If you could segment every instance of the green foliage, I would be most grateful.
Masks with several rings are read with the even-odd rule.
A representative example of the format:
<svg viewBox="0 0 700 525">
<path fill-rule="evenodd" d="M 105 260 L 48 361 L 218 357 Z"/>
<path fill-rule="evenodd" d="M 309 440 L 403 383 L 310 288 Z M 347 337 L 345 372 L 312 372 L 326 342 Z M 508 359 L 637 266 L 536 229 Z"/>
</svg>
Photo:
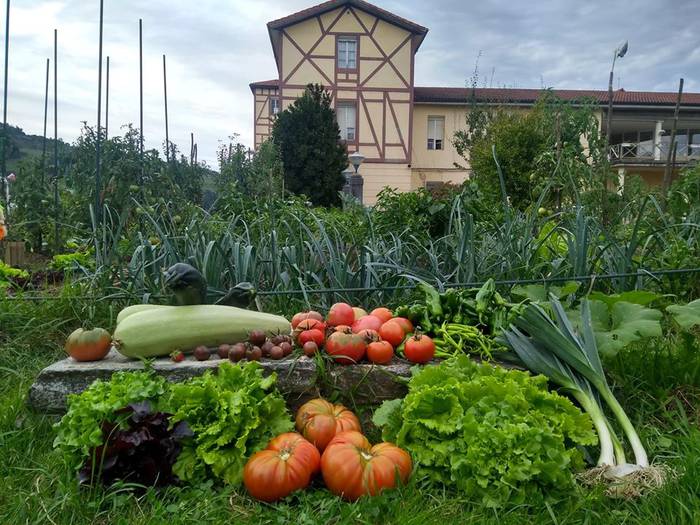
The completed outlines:
<svg viewBox="0 0 700 525">
<path fill-rule="evenodd" d="M 307 196 L 313 204 L 321 206 L 336 206 L 340 204 L 339 194 L 345 182 L 342 172 L 349 164 L 345 146 L 340 141 L 340 131 L 336 121 L 330 94 L 324 90 L 322 86 L 309 84 L 301 97 L 285 110 L 278 114 L 275 121 L 272 134 L 273 142 L 279 146 L 284 172 L 285 189 L 295 194 Z"/>
<path fill-rule="evenodd" d="M 239 484 L 242 480 L 243 468 L 248 457 L 253 453 L 265 447 L 268 441 L 278 434 L 292 429 L 293 425 L 283 399 L 274 388 L 276 375 L 263 377 L 261 366 L 253 361 L 245 365 L 234 365 L 226 362 L 219 366 L 217 375 L 208 371 L 204 375 L 179 384 L 173 385 L 166 404 L 168 412 L 174 414 L 172 421 L 186 421 L 195 434 L 191 444 L 186 442 L 173 470 L 181 480 L 191 482 L 202 481 L 211 474 L 229 484 Z"/>
<path fill-rule="evenodd" d="M 36 156 L 25 159 L 19 162 L 17 168 L 17 177 L 12 187 L 12 194 L 13 214 L 12 218 L 13 226 L 11 232 L 14 238 L 28 240 L 35 251 L 41 251 L 45 240 L 51 237 L 52 230 L 49 218 L 54 216 L 55 209 L 49 175 L 45 163 L 42 165 L 41 157 Z"/>
<path fill-rule="evenodd" d="M 0 290 L 7 287 L 14 281 L 18 279 L 24 280 L 29 278 L 29 273 L 24 270 L 12 267 L 0 259 Z"/>
<path fill-rule="evenodd" d="M 674 218 L 684 220 L 690 218 L 700 216 L 700 162 L 695 164 L 685 169 L 677 179 L 671 185 L 668 197 L 668 211 Z"/>
<path fill-rule="evenodd" d="M 102 423 L 106 422 L 123 424 L 129 415 L 119 416 L 116 411 L 125 407 L 129 404 L 149 400 L 157 403 L 166 391 L 167 383 L 165 379 L 150 372 L 116 372 L 109 381 L 97 380 L 80 394 L 71 394 L 68 399 L 68 411 L 55 426 L 57 434 L 53 445 L 61 450 L 69 466 L 73 469 L 78 469 L 89 455 L 90 450 L 102 444 L 103 440 Z"/>
<path fill-rule="evenodd" d="M 473 104 L 467 115 L 467 128 L 455 133 L 453 143 L 457 151 L 469 164 L 473 171 L 472 179 L 476 181 L 490 204 L 500 204 L 502 200 L 502 190 L 493 150 L 503 173 L 506 193 L 512 206 L 522 210 L 536 202 L 546 187 L 552 187 L 549 204 L 559 205 L 566 200 L 573 201 L 580 189 L 590 190 L 599 185 L 598 178 L 593 175 L 591 161 L 601 160 L 599 135 L 594 105 L 588 104 L 577 106 L 560 100 L 548 92 L 544 92 L 542 97 L 531 111 L 514 110 L 504 107 L 491 107 Z"/>
<path fill-rule="evenodd" d="M 604 357 L 613 357 L 622 349 L 634 342 L 662 335 L 661 322 L 661 311 L 623 300 L 612 300 L 608 299 L 606 303 L 601 300 L 589 300 L 592 325 L 599 353 Z M 576 310 L 567 313 L 576 327 L 581 325 L 581 311 L 580 307 Z"/>
<path fill-rule="evenodd" d="M 52 257 L 49 267 L 54 270 L 63 271 L 73 270 L 77 268 L 94 268 L 95 264 L 94 253 L 90 250 L 61 254 L 57 254 Z"/>
<path fill-rule="evenodd" d="M 491 507 L 521 503 L 536 494 L 554 497 L 567 493 L 573 486 L 572 470 L 583 468 L 583 458 L 575 445 L 593 445 L 597 441 L 589 418 L 578 410 L 568 399 L 547 390 L 547 380 L 541 376 L 533 377 L 526 373 L 474 364 L 466 356 L 458 356 L 435 366 L 428 366 L 415 373 L 409 383 L 409 391 L 405 399 L 386 402 L 375 412 L 374 423 L 382 429 L 384 439 L 394 442 L 410 452 L 420 471 L 433 480 L 459 490 Z"/>
<path fill-rule="evenodd" d="M 700 298 L 685 305 L 669 305 L 666 309 L 674 318 L 680 327 L 685 330 L 689 330 L 697 326 L 700 326 Z"/>
</svg>

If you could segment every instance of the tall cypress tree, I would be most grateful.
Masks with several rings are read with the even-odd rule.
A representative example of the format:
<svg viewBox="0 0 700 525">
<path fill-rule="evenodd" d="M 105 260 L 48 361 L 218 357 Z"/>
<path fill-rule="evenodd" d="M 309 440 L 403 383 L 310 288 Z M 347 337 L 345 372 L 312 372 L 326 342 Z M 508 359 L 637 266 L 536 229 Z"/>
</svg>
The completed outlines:
<svg viewBox="0 0 700 525">
<path fill-rule="evenodd" d="M 279 146 L 284 170 L 285 187 L 293 193 L 306 195 L 314 205 L 333 206 L 340 204 L 339 194 L 345 182 L 342 172 L 348 165 L 348 158 L 346 149 L 340 141 L 340 132 L 331 103 L 331 95 L 319 85 L 309 84 L 303 95 L 285 110 L 278 114 L 273 128 L 272 137 L 275 143 Z"/>
</svg>

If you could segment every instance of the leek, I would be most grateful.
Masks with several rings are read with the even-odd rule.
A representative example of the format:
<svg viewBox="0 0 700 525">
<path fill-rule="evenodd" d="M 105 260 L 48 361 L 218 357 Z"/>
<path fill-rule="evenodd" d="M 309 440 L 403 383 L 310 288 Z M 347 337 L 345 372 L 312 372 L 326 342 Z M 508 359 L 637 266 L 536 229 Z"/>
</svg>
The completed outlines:
<svg viewBox="0 0 700 525">
<path fill-rule="evenodd" d="M 609 387 L 598 352 L 591 324 L 590 308 L 587 299 L 582 302 L 582 329 L 580 335 L 575 332 L 561 304 L 556 298 L 552 298 L 551 305 L 556 321 L 552 320 L 540 306 L 531 303 L 504 334 L 505 341 L 531 371 L 545 375 L 572 395 L 592 419 L 599 436 L 601 451 L 598 465 L 625 465 L 624 451 L 618 438 L 614 435 L 601 407 L 593 392 L 594 389 L 610 409 L 622 428 L 633 450 L 636 464 L 641 467 L 648 467 L 647 454 L 638 435 L 631 422 Z"/>
</svg>

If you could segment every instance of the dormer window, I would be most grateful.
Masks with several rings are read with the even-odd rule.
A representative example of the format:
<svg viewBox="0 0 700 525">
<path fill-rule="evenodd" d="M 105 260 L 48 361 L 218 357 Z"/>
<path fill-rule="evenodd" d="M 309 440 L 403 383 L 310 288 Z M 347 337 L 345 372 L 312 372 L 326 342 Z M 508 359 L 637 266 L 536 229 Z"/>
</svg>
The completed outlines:
<svg viewBox="0 0 700 525">
<path fill-rule="evenodd" d="M 337 53 L 338 69 L 349 69 L 353 70 L 357 68 L 357 39 L 354 37 L 339 37 L 337 43 Z"/>
</svg>

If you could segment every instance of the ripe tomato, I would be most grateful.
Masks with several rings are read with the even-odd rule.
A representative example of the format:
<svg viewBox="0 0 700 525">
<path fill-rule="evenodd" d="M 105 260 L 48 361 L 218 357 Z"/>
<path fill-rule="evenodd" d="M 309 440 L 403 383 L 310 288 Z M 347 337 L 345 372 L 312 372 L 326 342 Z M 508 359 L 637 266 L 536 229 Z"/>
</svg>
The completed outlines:
<svg viewBox="0 0 700 525">
<path fill-rule="evenodd" d="M 363 338 L 356 334 L 337 332 L 333 332 L 326 341 L 326 350 L 330 355 L 334 356 L 335 361 L 342 364 L 354 364 L 360 362 L 365 355 L 366 349 L 366 344 Z"/>
<path fill-rule="evenodd" d="M 409 334 L 414 332 L 414 327 L 411 321 L 405 318 L 401 317 L 395 317 L 391 320 L 397 322 L 403 329 L 405 334 Z"/>
<path fill-rule="evenodd" d="M 364 329 L 356 334 L 364 339 L 366 343 L 370 343 L 375 341 L 379 341 L 381 339 L 379 334 L 376 330 L 368 329 Z"/>
<path fill-rule="evenodd" d="M 421 334 L 417 334 L 407 340 L 404 347 L 404 352 L 407 359 L 415 363 L 425 363 L 429 361 L 434 357 L 435 351 L 435 345 L 430 337 Z"/>
<path fill-rule="evenodd" d="M 405 334 L 403 328 L 395 321 L 391 320 L 384 323 L 379 330 L 379 334 L 383 341 L 387 341 L 395 348 L 399 346 L 403 341 Z"/>
<path fill-rule="evenodd" d="M 378 331 L 382 324 L 382 320 L 377 317 L 372 315 L 368 315 L 354 322 L 352 326 L 352 332 L 358 333 L 365 329 L 369 329 L 373 330 Z"/>
<path fill-rule="evenodd" d="M 384 307 L 380 307 L 373 310 L 370 314 L 379 318 L 384 322 L 386 322 L 393 318 L 393 313 L 388 308 Z"/>
<path fill-rule="evenodd" d="M 353 310 L 355 314 L 354 320 L 356 321 L 361 318 L 368 315 L 366 311 L 366 310 L 363 309 L 359 307 L 353 307 Z"/>
<path fill-rule="evenodd" d="M 333 328 L 333 331 L 341 332 L 346 333 L 351 333 L 352 331 L 351 327 L 347 325 L 338 325 Z"/>
<path fill-rule="evenodd" d="M 85 330 L 79 327 L 70 334 L 65 344 L 65 350 L 71 357 L 77 361 L 95 361 L 103 359 L 110 350 L 111 342 L 111 335 L 104 329 L 100 328 L 96 328 L 92 330 Z"/>
<path fill-rule="evenodd" d="M 349 431 L 338 434 L 331 440 L 322 456 L 321 463 L 322 475 L 329 490 L 347 500 L 353 501 L 364 495 L 378 495 L 382 490 L 396 487 L 397 482 L 406 483 L 412 470 L 410 454 L 390 443 L 382 443 L 372 447 L 367 439 L 358 431 Z"/>
<path fill-rule="evenodd" d="M 355 312 L 349 304 L 345 303 L 335 303 L 329 310 L 327 321 L 329 326 L 346 325 L 352 325 L 355 319 Z"/>
<path fill-rule="evenodd" d="M 255 454 L 249 459 L 244 468 L 243 480 L 246 487 L 251 496 L 262 501 L 271 502 L 280 499 L 297 490 L 305 488 L 309 483 L 313 475 L 320 469 L 320 454 L 316 447 L 297 433 L 289 432 L 278 436 L 271 441 L 266 449 Z"/>
<path fill-rule="evenodd" d="M 392 345 L 387 341 L 376 341 L 368 344 L 367 351 L 367 357 L 370 362 L 377 364 L 386 364 L 390 362 L 395 354 Z"/>
<path fill-rule="evenodd" d="M 314 319 L 320 321 L 324 320 L 322 316 L 319 312 L 313 311 L 308 312 L 301 312 L 294 315 L 291 322 L 291 325 L 293 329 L 297 327 L 300 322 L 306 320 L 310 319 Z"/>
<path fill-rule="evenodd" d="M 342 405 L 335 405 L 319 397 L 306 403 L 297 411 L 295 423 L 298 431 L 322 452 L 328 443 L 337 433 L 349 430 L 360 430 L 360 423 L 355 414 Z"/>
<path fill-rule="evenodd" d="M 325 338 L 324 333 L 317 329 L 302 331 L 298 336 L 297 341 L 299 345 L 303 347 L 304 344 L 312 340 L 319 348 L 324 344 Z"/>
<path fill-rule="evenodd" d="M 297 342 L 301 333 L 310 330 L 317 330 L 325 334 L 326 327 L 324 322 L 314 319 L 308 319 L 301 321 L 293 331 L 292 336 Z M 303 345 L 303 342 L 298 344 Z"/>
</svg>

